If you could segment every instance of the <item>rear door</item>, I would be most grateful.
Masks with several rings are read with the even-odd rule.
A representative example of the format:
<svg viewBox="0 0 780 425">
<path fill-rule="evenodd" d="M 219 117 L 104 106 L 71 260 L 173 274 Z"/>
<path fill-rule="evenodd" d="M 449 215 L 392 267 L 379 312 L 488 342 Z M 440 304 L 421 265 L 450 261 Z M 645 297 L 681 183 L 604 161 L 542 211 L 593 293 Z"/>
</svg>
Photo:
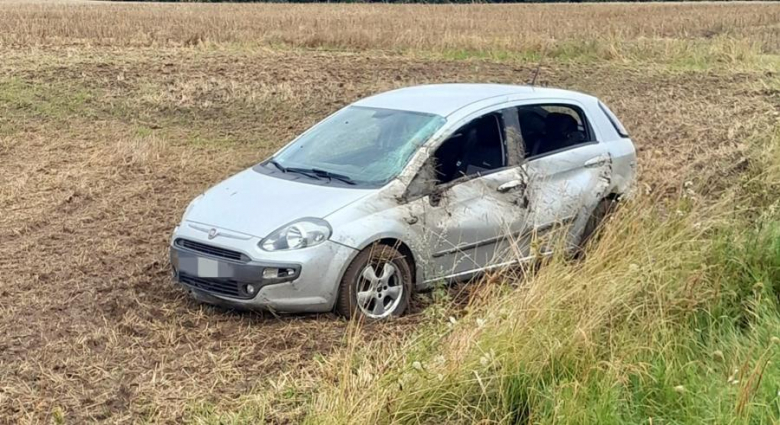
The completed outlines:
<svg viewBox="0 0 780 425">
<path fill-rule="evenodd" d="M 565 228 L 579 218 L 586 217 L 605 194 L 609 184 L 611 161 L 608 149 L 599 140 L 582 107 L 574 102 L 561 102 L 532 104 L 518 107 L 518 116 L 523 137 L 526 163 L 524 167 L 528 175 L 528 187 L 527 191 L 530 227 L 536 235 L 544 239 L 544 249 L 548 251 L 561 240 L 552 236 L 560 234 L 552 231 L 557 228 Z M 568 233 L 561 234 L 567 244 L 576 242 L 579 230 L 576 226 L 571 226 Z"/>
</svg>

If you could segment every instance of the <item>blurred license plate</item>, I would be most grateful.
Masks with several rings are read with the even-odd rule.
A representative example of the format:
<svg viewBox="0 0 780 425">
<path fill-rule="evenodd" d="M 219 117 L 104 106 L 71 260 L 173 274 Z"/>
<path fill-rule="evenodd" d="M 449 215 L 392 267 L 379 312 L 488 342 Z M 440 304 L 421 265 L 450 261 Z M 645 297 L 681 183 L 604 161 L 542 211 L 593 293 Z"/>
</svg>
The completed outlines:
<svg viewBox="0 0 780 425">
<path fill-rule="evenodd" d="M 197 274 L 199 277 L 210 278 L 214 278 L 219 277 L 219 264 L 217 261 L 205 258 L 197 258 Z"/>
</svg>

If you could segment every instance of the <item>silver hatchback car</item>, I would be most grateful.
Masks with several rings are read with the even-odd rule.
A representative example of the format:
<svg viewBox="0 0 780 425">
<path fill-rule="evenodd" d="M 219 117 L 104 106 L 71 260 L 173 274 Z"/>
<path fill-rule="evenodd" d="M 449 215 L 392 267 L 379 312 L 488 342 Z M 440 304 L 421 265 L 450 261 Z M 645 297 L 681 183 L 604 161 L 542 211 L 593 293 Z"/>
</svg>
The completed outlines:
<svg viewBox="0 0 780 425">
<path fill-rule="evenodd" d="M 409 305 L 411 294 L 436 282 L 468 279 L 485 271 L 533 259 L 538 255 L 536 239 L 564 225 L 566 246 L 578 246 L 589 234 L 608 206 L 628 191 L 634 179 L 636 161 L 634 145 L 616 116 L 597 98 L 572 91 L 520 86 L 482 84 L 443 84 L 404 88 L 368 97 L 341 109 L 295 139 L 270 158 L 231 177 L 192 200 L 171 238 L 170 255 L 175 279 L 198 300 L 233 307 L 263 309 L 281 312 L 337 312 L 348 317 L 358 314 L 375 319 L 403 314 Z"/>
</svg>

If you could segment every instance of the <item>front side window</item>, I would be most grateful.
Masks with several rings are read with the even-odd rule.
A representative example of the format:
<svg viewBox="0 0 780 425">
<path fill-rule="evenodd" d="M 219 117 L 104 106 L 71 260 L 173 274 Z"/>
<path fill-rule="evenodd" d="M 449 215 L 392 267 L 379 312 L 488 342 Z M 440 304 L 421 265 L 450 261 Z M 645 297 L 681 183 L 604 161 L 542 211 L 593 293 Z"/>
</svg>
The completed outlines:
<svg viewBox="0 0 780 425">
<path fill-rule="evenodd" d="M 482 174 L 492 170 L 504 167 L 506 163 L 506 154 L 502 118 L 497 112 L 473 120 L 453 133 L 434 153 L 435 169 L 438 184 L 444 184 L 461 177 Z"/>
<path fill-rule="evenodd" d="M 362 183 L 368 185 L 381 185 L 396 177 L 404 168 L 414 153 L 445 123 L 445 119 L 437 115 L 386 109 L 351 106 L 341 110 L 301 136 L 294 142 L 272 158 L 276 166 L 289 170 L 310 171 L 310 175 L 321 176 L 330 174 L 340 176 L 354 183 Z"/>
<path fill-rule="evenodd" d="M 593 140 L 583 113 L 576 107 L 565 105 L 529 105 L 518 107 L 518 118 L 524 145 L 525 157 L 530 158 L 558 150 L 572 147 Z"/>
</svg>

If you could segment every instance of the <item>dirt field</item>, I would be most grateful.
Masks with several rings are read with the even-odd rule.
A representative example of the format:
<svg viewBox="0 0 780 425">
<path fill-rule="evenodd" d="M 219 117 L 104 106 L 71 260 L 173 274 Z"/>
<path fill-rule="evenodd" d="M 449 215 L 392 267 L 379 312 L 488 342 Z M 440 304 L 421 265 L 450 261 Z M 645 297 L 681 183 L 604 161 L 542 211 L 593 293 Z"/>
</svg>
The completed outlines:
<svg viewBox="0 0 780 425">
<path fill-rule="evenodd" d="M 329 51 L 304 49 L 300 46 L 237 45 L 229 43 L 162 43 L 146 47 L 120 35 L 115 44 L 93 34 L 39 36 L 49 8 L 37 5 L 25 13 L 11 3 L 0 3 L 0 26 L 6 42 L 0 49 L 0 322 L 0 423 L 30 423 L 51 421 L 166 422 L 185 420 L 205 405 L 227 410 L 249 394 L 284 385 L 290 378 L 305 382 L 318 374 L 320 359 L 343 347 L 347 323 L 332 315 L 283 317 L 231 312 L 195 304 L 172 285 L 167 258 L 167 239 L 189 200 L 216 182 L 260 160 L 302 130 L 339 107 L 362 96 L 395 87 L 430 82 L 481 82 L 526 83 L 537 63 L 517 57 L 498 58 L 446 57 L 432 53 L 406 54 L 368 48 Z M 602 62 L 549 60 L 541 67 L 540 83 L 590 92 L 604 99 L 623 118 L 639 149 L 642 191 L 668 190 L 671 197 L 688 181 L 708 180 L 713 194 L 742 163 L 744 144 L 780 115 L 780 94 L 777 76 L 762 63 L 714 62 L 705 66 L 681 67 L 618 58 Z M 107 8 L 129 8 L 141 14 L 146 5 L 101 5 L 56 6 L 56 17 L 77 17 L 99 8 L 103 18 L 120 19 Z M 371 329 L 373 334 L 404 338 L 424 316 L 420 307 L 415 315 Z M 280 422 L 295 419 L 304 401 L 293 394 L 270 415 Z M 760 29 L 772 24 L 748 14 L 741 22 Z M 779 6 L 761 5 L 761 16 L 780 16 Z"/>
</svg>

